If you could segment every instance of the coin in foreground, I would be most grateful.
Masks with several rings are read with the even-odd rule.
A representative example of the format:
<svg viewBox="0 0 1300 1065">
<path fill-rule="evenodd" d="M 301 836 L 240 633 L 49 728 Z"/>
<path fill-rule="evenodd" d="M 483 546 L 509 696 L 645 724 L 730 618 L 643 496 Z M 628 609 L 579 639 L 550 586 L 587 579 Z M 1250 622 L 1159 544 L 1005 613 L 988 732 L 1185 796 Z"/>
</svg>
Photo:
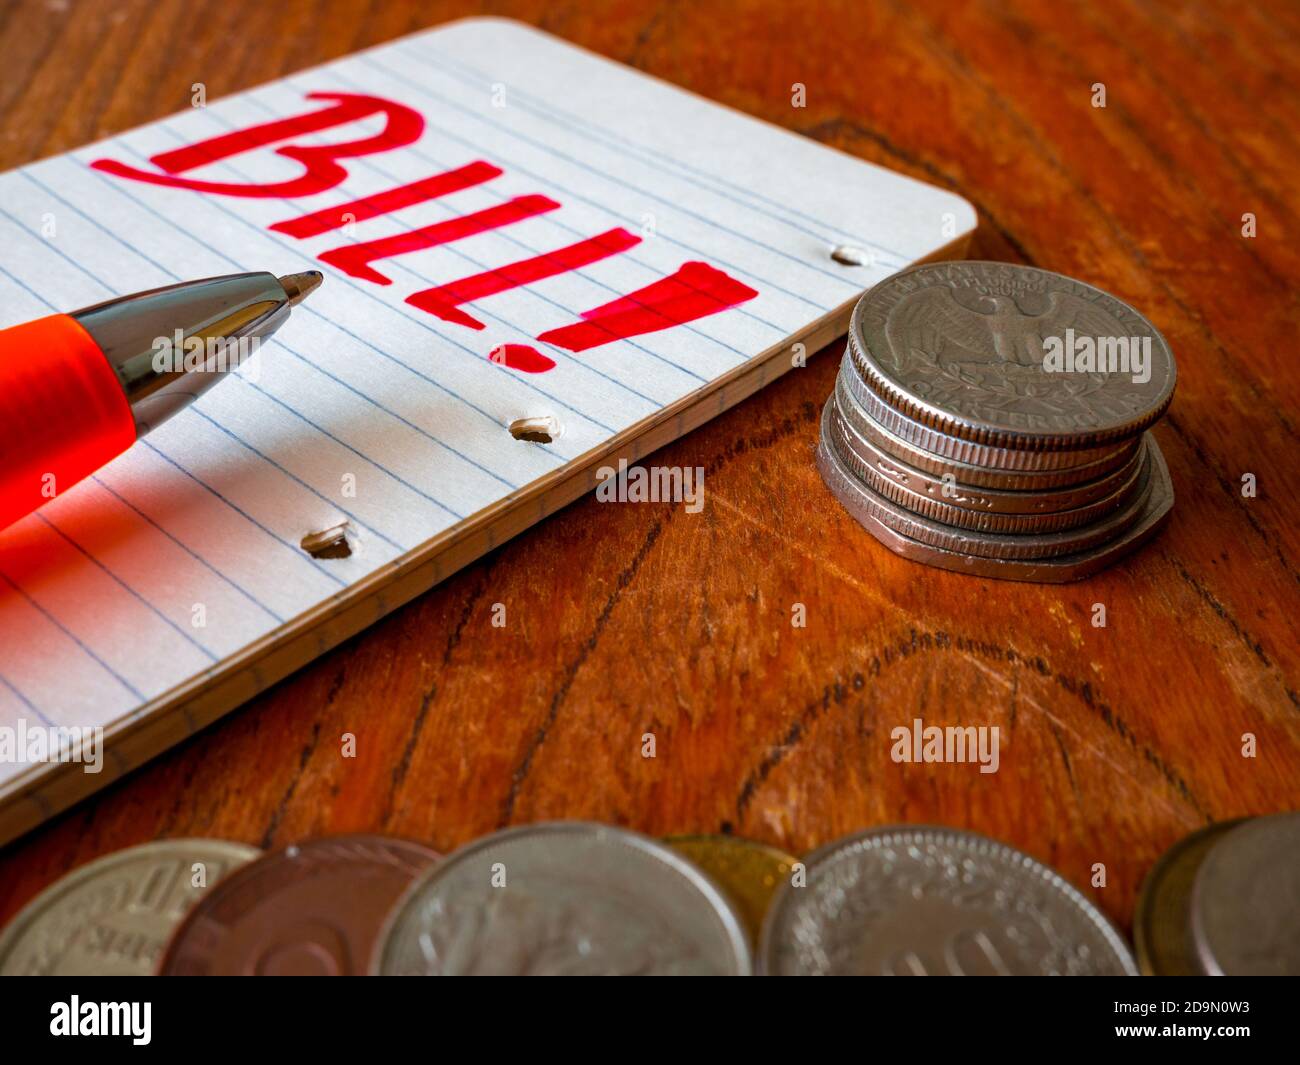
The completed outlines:
<svg viewBox="0 0 1300 1065">
<path fill-rule="evenodd" d="M 1210 975 L 1300 975 L 1300 812 L 1253 818 L 1225 835 L 1209 852 L 1197 872 L 1192 890 L 1191 921 L 1193 938 L 1202 967 Z"/>
<path fill-rule="evenodd" d="M 1162 855 L 1145 879 L 1139 894 L 1134 921 L 1135 948 L 1140 969 L 1146 975 L 1176 976 L 1181 975 L 1205 975 L 1193 946 L 1190 922 L 1190 907 L 1192 887 L 1196 873 L 1211 848 L 1241 821 L 1230 821 L 1210 825 L 1179 840 Z"/>
<path fill-rule="evenodd" d="M 764 926 L 759 955 L 762 970 L 773 975 L 1136 975 L 1137 969 L 1123 940 L 1105 917 L 1063 878 L 1033 858 L 991 839 L 972 833 L 931 826 L 901 826 L 872 830 L 834 842 L 805 858 L 806 886 L 784 885 L 774 900 Z"/>
<path fill-rule="evenodd" d="M 216 839 L 175 839 L 158 841 L 114 852 L 72 871 L 32 900 L 0 935 L 0 975 L 150 975 L 173 929 L 200 898 L 233 870 L 257 857 L 260 851 L 250 846 Z"/>
<path fill-rule="evenodd" d="M 789 879 L 796 859 L 784 852 L 761 843 L 725 835 L 684 835 L 665 838 L 665 842 L 711 876 L 736 905 L 751 941 L 756 943 L 766 911 L 776 890 Z"/>
<path fill-rule="evenodd" d="M 458 850 L 411 889 L 393 914 L 381 939 L 372 970 L 385 975 L 511 974 L 746 975 L 752 970 L 749 950 L 737 912 L 713 881 L 668 847 L 633 832 L 585 822 L 554 822 L 511 829 L 485 837 Z"/>
<path fill-rule="evenodd" d="M 408 886 L 440 858 L 437 852 L 417 842 L 369 835 L 352 835 L 318 839 L 273 852 L 239 870 L 205 898 L 176 930 L 166 949 L 158 972 L 165 975 L 356 975 L 364 972 L 380 928 L 389 911 Z"/>
</svg>

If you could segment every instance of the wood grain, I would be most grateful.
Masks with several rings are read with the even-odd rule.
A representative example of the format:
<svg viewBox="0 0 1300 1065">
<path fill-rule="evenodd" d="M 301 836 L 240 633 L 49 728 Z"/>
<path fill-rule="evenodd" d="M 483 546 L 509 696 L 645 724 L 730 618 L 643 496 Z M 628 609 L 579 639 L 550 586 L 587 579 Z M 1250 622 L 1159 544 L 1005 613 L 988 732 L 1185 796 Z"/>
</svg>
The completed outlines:
<svg viewBox="0 0 1300 1065">
<path fill-rule="evenodd" d="M 1137 556 L 1078 586 L 1030 586 L 968 578 L 911 564 L 884 551 L 831 500 L 811 463 L 820 405 L 833 386 L 836 344 L 734 410 L 658 453 L 655 463 L 705 467 L 707 504 L 699 515 L 670 505 L 575 503 L 132 776 L 0 851 L 0 922 L 66 870 L 111 850 L 163 836 L 220 836 L 270 847 L 317 834 L 364 830 L 411 836 L 447 849 L 504 825 L 549 818 L 593 818 L 656 833 L 731 831 L 800 852 L 853 830 L 889 822 L 936 822 L 990 833 L 1051 863 L 1127 927 L 1142 876 L 1165 846 L 1208 821 L 1300 807 L 1296 462 L 1300 259 L 1294 191 L 1300 164 L 1300 17 L 1286 0 L 1256 5 L 1127 2 L 1075 8 L 1052 3 L 697 3 L 178 2 L 19 2 L 0 7 L 0 169 L 20 165 L 185 108 L 198 80 L 212 99 L 432 24 L 483 11 L 516 17 L 725 104 L 966 195 L 981 212 L 973 256 L 1024 262 L 1074 275 L 1135 304 L 1165 332 L 1179 360 L 1179 394 L 1156 432 L 1179 496 L 1169 527 Z M 917 717 L 929 724 L 998 725 L 1003 737 L 1000 771 L 981 776 L 972 765 L 899 766 L 890 760 L 890 730 Z M 806 85 L 806 108 L 791 107 L 792 84 Z M 1106 865 L 1106 887 L 1089 887 L 1095 863 Z M 1257 216 L 1258 236 L 1242 237 L 1243 214 Z M 1257 757 L 1242 757 L 1242 734 L 1257 737 Z M 1092 627 L 1093 604 L 1106 604 L 1107 627 Z M 641 757 L 643 734 L 655 734 L 656 758 Z M 1096 82 L 1106 84 L 1106 108 L 1090 105 Z M 793 604 L 805 604 L 807 627 L 791 625 Z M 1241 495 L 1244 473 L 1257 478 L 1256 498 Z M 356 758 L 341 757 L 346 733 L 356 735 Z"/>
</svg>

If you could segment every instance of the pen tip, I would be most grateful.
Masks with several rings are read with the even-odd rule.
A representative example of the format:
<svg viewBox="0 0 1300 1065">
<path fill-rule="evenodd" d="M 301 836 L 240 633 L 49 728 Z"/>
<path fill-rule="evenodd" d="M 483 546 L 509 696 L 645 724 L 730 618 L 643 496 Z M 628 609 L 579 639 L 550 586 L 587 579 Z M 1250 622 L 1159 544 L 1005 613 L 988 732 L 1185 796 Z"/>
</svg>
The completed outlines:
<svg viewBox="0 0 1300 1065">
<path fill-rule="evenodd" d="M 282 276 L 278 279 L 281 285 L 289 299 L 291 305 L 296 306 L 321 284 L 323 277 L 322 272 L 311 270 Z"/>
</svg>

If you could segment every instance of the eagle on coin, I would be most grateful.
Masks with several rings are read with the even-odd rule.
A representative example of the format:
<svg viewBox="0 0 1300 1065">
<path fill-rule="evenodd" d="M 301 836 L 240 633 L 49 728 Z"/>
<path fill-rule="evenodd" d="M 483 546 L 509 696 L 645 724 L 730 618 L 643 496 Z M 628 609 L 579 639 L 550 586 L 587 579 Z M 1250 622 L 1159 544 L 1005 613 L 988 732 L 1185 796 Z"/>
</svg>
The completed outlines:
<svg viewBox="0 0 1300 1065">
<path fill-rule="evenodd" d="M 1078 336 L 1119 337 L 1127 332 L 1117 318 L 1097 305 L 1074 294 L 1056 291 L 1045 293 L 1047 308 L 1037 313 L 1026 312 L 1014 296 L 981 294 L 968 303 L 958 300 L 955 289 L 943 285 L 918 289 L 901 300 L 889 315 L 885 330 L 897 365 L 929 365 L 969 385 L 991 392 L 1022 396 L 1045 396 L 1044 365 L 1044 339 L 1065 336 L 1068 328 Z M 1077 380 L 1055 382 L 1052 392 L 1081 395 L 1093 391 L 1105 381 L 1104 373 L 1069 375 Z"/>
</svg>

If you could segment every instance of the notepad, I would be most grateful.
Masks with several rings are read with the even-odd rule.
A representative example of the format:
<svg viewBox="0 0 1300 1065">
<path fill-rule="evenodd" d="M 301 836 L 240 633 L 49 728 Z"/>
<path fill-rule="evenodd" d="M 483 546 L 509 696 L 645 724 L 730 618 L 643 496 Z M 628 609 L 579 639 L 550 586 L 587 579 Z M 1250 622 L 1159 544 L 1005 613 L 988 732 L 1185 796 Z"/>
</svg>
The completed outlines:
<svg viewBox="0 0 1300 1065">
<path fill-rule="evenodd" d="M 8 729 L 103 728 L 102 772 L 69 761 L 11 759 L 0 765 L 0 842 L 10 838 L 168 747 L 594 486 L 599 469 L 642 456 L 734 404 L 844 330 L 852 303 L 870 285 L 914 261 L 958 253 L 975 223 L 965 200 L 772 127 L 510 21 L 477 18 L 425 32 L 221 100 L 203 100 L 182 114 L 0 176 L 0 326 L 183 280 L 253 270 L 323 270 L 325 283 L 246 367 L 101 471 L 0 535 L 0 725 Z"/>
</svg>

